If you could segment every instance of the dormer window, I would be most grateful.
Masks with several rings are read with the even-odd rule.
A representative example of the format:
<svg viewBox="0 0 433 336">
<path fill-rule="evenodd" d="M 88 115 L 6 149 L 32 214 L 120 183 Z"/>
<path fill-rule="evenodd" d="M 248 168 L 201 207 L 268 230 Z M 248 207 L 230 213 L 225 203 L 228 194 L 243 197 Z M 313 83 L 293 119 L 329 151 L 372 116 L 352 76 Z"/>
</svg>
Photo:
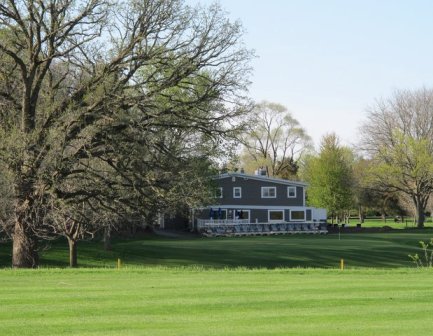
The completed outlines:
<svg viewBox="0 0 433 336">
<path fill-rule="evenodd" d="M 276 198 L 276 187 L 262 187 L 261 190 L 261 198 Z"/>
<path fill-rule="evenodd" d="M 233 190 L 233 198 L 241 198 L 242 196 L 242 191 L 241 187 L 234 187 Z"/>
<path fill-rule="evenodd" d="M 288 198 L 296 198 L 296 187 L 292 187 L 290 186 L 286 189 L 288 190 L 287 192 Z"/>
</svg>

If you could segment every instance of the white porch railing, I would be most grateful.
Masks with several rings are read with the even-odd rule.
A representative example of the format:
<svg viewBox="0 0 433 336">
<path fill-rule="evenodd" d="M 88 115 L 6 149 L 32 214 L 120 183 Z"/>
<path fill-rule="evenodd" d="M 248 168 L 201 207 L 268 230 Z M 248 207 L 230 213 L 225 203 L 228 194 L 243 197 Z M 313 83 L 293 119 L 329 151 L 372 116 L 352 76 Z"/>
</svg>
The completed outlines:
<svg viewBox="0 0 433 336">
<path fill-rule="evenodd" d="M 218 226 L 223 225 L 227 225 L 232 226 L 238 224 L 248 224 L 250 220 L 246 219 L 197 219 L 197 228 L 199 229 L 205 227 Z"/>
<path fill-rule="evenodd" d="M 198 229 L 204 236 L 234 236 L 257 235 L 293 234 L 298 233 L 327 233 L 326 226 L 322 223 L 314 221 L 310 222 L 282 222 L 260 223 L 251 223 L 247 220 L 198 220 Z"/>
</svg>

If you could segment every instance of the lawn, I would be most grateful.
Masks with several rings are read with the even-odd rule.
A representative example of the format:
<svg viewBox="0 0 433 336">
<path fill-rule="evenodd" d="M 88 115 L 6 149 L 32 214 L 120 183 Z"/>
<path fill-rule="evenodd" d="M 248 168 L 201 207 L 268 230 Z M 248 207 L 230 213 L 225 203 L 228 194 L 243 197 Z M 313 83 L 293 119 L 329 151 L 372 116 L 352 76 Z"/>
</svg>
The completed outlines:
<svg viewBox="0 0 433 336">
<path fill-rule="evenodd" d="M 429 335 L 433 327 L 433 271 L 414 269 L 357 269 L 340 271 L 336 269 L 280 269 L 268 270 L 235 269 L 225 270 L 150 267 L 146 268 L 100 269 L 47 269 L 19 271 L 0 270 L 0 335 L 46 335 L 191 335 L 393 335 Z"/>
<path fill-rule="evenodd" d="M 114 241 L 112 251 L 104 251 L 100 242 L 81 242 L 79 246 L 79 264 L 83 267 L 114 267 L 119 257 L 126 266 L 146 266 L 161 265 L 169 267 L 190 266 L 198 266 L 208 268 L 234 268 L 238 267 L 255 268 L 307 267 L 324 268 L 337 268 L 342 257 L 348 267 L 378 267 L 383 268 L 412 267 L 408 254 L 419 253 L 419 240 L 428 241 L 433 235 L 433 229 L 407 230 L 379 233 L 367 233 L 316 235 L 295 235 L 259 237 L 215 238 L 204 238 L 193 236 L 178 238 L 172 238 L 150 235 L 146 236 L 141 239 Z M 66 242 L 54 242 L 50 249 L 41 252 L 41 267 L 66 267 L 68 263 L 68 251 Z M 1 244 L 0 249 L 0 267 L 8 267 L 10 263 L 10 245 Z"/>
<path fill-rule="evenodd" d="M 0 269 L 0 335 L 153 335 L 400 335 L 429 335 L 433 327 L 433 270 L 414 268 L 406 255 L 418 252 L 418 241 L 433 238 L 433 230 L 402 231 L 386 233 L 339 234 L 229 238 L 205 238 L 190 236 L 173 238 L 149 235 L 139 239 L 113 241 L 113 251 L 105 252 L 98 242 L 81 242 L 79 249 L 79 260 L 84 268 L 76 269 L 58 268 L 67 266 L 67 242 L 54 242 L 51 248 L 41 253 L 41 268 L 37 270 Z M 10 264 L 10 245 L 2 244 L 0 248 L 0 263 L 4 267 Z M 343 270 L 338 269 L 340 258 L 344 258 L 347 267 Z M 114 269 L 118 257 L 122 259 L 123 268 Z"/>
<path fill-rule="evenodd" d="M 385 221 L 380 218 L 366 218 L 362 224 L 362 227 L 369 227 L 367 228 L 375 227 L 379 228 L 385 226 L 390 227 L 394 229 L 411 229 L 416 228 L 416 224 L 413 218 L 405 217 L 402 221 L 398 222 L 394 221 L 394 217 L 388 217 Z M 356 224 L 360 223 L 358 218 L 351 218 L 348 224 L 344 224 L 347 226 L 352 227 L 356 226 Z M 425 228 L 433 228 L 433 223 L 431 217 L 427 217 L 424 224 Z"/>
</svg>

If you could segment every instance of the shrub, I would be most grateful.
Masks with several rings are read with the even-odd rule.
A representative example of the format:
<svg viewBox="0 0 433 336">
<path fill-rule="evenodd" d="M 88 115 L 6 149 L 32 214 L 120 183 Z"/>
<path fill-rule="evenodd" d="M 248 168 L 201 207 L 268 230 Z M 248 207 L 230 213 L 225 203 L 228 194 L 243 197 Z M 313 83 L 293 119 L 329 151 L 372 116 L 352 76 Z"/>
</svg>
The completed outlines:
<svg viewBox="0 0 433 336">
<path fill-rule="evenodd" d="M 418 267 L 424 267 L 429 268 L 433 267 L 433 238 L 431 238 L 430 242 L 426 242 L 422 241 L 419 242 L 423 251 L 423 255 L 420 257 L 417 253 L 414 255 L 410 255 L 409 253 L 409 256 L 416 265 Z"/>
</svg>

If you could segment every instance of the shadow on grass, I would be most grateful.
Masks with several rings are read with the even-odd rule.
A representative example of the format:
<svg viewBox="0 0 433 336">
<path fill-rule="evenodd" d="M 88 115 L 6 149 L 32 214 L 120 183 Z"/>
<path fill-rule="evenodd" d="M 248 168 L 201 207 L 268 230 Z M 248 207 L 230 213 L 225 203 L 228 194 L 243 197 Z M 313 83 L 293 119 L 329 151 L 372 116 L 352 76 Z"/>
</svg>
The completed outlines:
<svg viewBox="0 0 433 336">
<path fill-rule="evenodd" d="M 220 238 L 203 238 L 199 237 L 179 238 L 171 238 L 151 235 L 141 239 L 113 241 L 112 251 L 104 251 L 101 242 L 79 242 L 78 253 L 80 267 L 115 267 L 119 257 L 125 266 L 139 266 L 160 265 L 170 267 L 188 266 L 195 265 L 207 268 L 243 267 L 253 268 L 305 267 L 334 268 L 338 267 L 340 259 L 344 259 L 347 267 L 378 267 L 383 268 L 408 267 L 412 265 L 408 255 L 419 252 L 419 240 L 429 240 L 433 235 L 433 229 L 420 231 L 380 233 L 344 234 L 340 237 L 336 234 L 322 236 L 314 235 Z M 57 241 L 52 243 L 50 249 L 41 252 L 41 267 L 68 267 L 68 247 L 66 241 Z M 1 244 L 0 249 L 0 267 L 10 267 L 10 244 Z"/>
</svg>

